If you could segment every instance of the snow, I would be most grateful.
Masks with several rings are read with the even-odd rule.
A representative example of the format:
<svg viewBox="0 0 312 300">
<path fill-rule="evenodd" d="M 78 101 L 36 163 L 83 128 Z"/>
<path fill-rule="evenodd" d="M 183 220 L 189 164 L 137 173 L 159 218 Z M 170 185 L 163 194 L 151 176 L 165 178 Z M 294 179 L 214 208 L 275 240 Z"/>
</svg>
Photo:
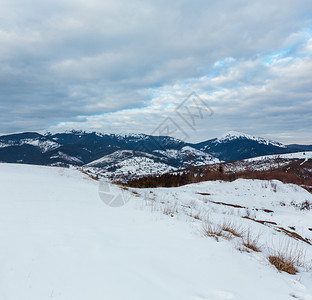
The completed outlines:
<svg viewBox="0 0 312 300">
<path fill-rule="evenodd" d="M 137 151 L 133 152 L 132 150 L 118 150 L 110 154 L 100 158 L 85 165 L 84 168 L 86 170 L 90 168 L 97 168 L 96 172 L 110 178 L 117 177 L 124 180 L 130 177 L 140 177 L 146 175 L 157 175 L 176 170 L 178 169 L 168 163 L 172 158 L 181 162 L 181 168 L 187 167 L 191 164 L 197 166 L 217 163 L 221 162 L 218 159 L 208 154 L 194 148 L 187 146 L 179 150 L 175 149 L 169 149 L 165 151 L 161 150 L 155 150 L 152 152 L 156 155 Z"/>
<path fill-rule="evenodd" d="M 312 159 L 312 151 L 306 151 L 304 152 L 299 152 L 283 154 L 275 155 L 269 155 L 252 158 L 244 160 L 250 162 L 264 160 L 269 160 L 277 158 L 282 159 L 304 159 L 307 161 L 308 159 Z"/>
<path fill-rule="evenodd" d="M 119 133 L 113 133 L 103 132 L 91 130 L 82 130 L 72 129 L 61 131 L 57 128 L 52 130 L 46 131 L 41 133 L 46 136 L 60 134 L 74 134 L 78 135 L 89 134 L 94 134 L 99 137 L 111 136 L 116 137 L 121 139 L 130 138 L 145 140 L 148 138 L 148 134 L 139 133 L 141 134 L 135 133 L 123 133 L 117 134 Z"/>
<path fill-rule="evenodd" d="M 157 175 L 176 170 L 177 169 L 165 163 L 161 162 L 160 158 L 154 155 L 142 152 L 136 151 L 135 153 L 131 150 L 118 150 L 110 154 L 105 156 L 101 158 L 91 162 L 87 164 L 83 167 L 86 171 L 106 177 L 115 179 L 118 178 L 121 180 L 128 178 L 138 177 L 148 175 Z"/>
<path fill-rule="evenodd" d="M 0 252 L 1 266 L 0 299 L 70 299 L 163 300 L 272 299 L 276 300 L 295 299 L 312 299 L 312 272 L 302 270 L 296 275 L 280 273 L 268 263 L 264 253 L 254 253 L 238 252 L 232 241 L 204 238 L 200 231 L 200 221 L 186 215 L 182 205 L 192 203 L 193 211 L 209 209 L 212 218 L 231 217 L 240 219 L 238 215 L 222 214 L 221 206 L 203 200 L 220 200 L 258 207 L 273 207 L 281 224 L 286 224 L 289 216 L 303 229 L 311 218 L 311 212 L 296 211 L 290 204 L 291 200 L 311 199 L 311 195 L 298 187 L 277 182 L 276 192 L 272 191 L 273 187 L 259 181 L 241 180 L 231 183 L 207 182 L 169 189 L 148 189 L 138 190 L 138 197 L 130 191 L 122 191 L 131 200 L 122 208 L 113 208 L 105 205 L 98 196 L 98 183 L 74 169 L 7 164 L 0 164 L 1 197 L 0 202 Z M 241 219 L 255 228 L 263 227 L 265 237 L 277 239 L 282 233 L 272 234 L 273 229 L 248 220 Z M 176 205 L 180 212 L 171 217 L 164 214 L 156 208 L 171 204 Z M 277 205 L 282 198 L 287 205 L 281 208 Z M 212 196 L 203 196 L 197 192 L 209 192 Z M 307 258 L 312 254 L 307 245 Z"/>
<path fill-rule="evenodd" d="M 266 145 L 272 145 L 274 146 L 286 148 L 286 146 L 278 142 L 277 142 L 267 139 L 243 133 L 234 131 L 230 131 L 218 138 L 217 139 L 215 142 L 218 143 L 222 143 L 233 140 L 238 139 L 242 139 L 240 138 L 246 139 L 253 140 Z"/>
<path fill-rule="evenodd" d="M 47 140 L 43 141 L 39 139 L 22 139 L 18 142 L 14 141 L 9 141 L 6 143 L 0 143 L 0 148 L 3 148 L 13 146 L 20 146 L 24 144 L 26 144 L 34 146 L 39 147 L 42 152 L 44 153 L 51 150 L 58 148 L 60 146 L 58 143 L 51 141 Z"/>
<path fill-rule="evenodd" d="M 186 166 L 188 166 L 188 160 L 191 160 L 193 165 L 197 166 L 211 164 L 220 163 L 220 160 L 205 152 L 201 151 L 189 146 L 185 146 L 180 149 L 182 150 L 172 149 L 168 149 L 164 151 L 162 150 L 156 150 L 153 152 L 159 153 L 164 156 L 168 158 L 181 159 L 179 160 L 185 161 Z"/>
<path fill-rule="evenodd" d="M 111 178 L 114 179 L 118 179 L 122 181 L 126 181 L 127 179 L 140 177 L 148 175 L 158 175 L 172 171 L 178 170 L 177 169 L 167 164 L 159 162 L 155 162 L 154 160 L 147 157 L 139 157 L 132 157 L 118 161 L 114 164 L 103 167 L 94 167 L 95 164 L 89 164 L 83 167 L 84 170 L 92 174 L 98 175 L 101 177 Z M 101 158 L 98 163 L 103 163 L 107 160 Z"/>
<path fill-rule="evenodd" d="M 61 158 L 67 161 L 67 162 L 74 163 L 84 163 L 79 159 L 77 158 L 66 154 L 60 151 L 58 151 L 57 155 L 52 156 L 49 158 L 53 159 L 57 158 Z"/>
<path fill-rule="evenodd" d="M 20 141 L 22 145 L 23 143 L 39 147 L 43 153 L 57 148 L 60 147 L 60 144 L 57 143 L 52 141 L 47 140 L 45 141 L 41 141 L 37 139 L 25 139 Z"/>
<path fill-rule="evenodd" d="M 130 157 L 132 157 L 135 155 L 133 151 L 134 150 L 118 150 L 110 154 L 104 156 L 85 165 L 90 167 L 95 166 L 102 164 L 107 164 L 116 163 L 120 160 Z M 157 159 L 157 157 L 147 153 L 139 152 L 137 150 L 136 154 L 153 158 Z"/>
</svg>

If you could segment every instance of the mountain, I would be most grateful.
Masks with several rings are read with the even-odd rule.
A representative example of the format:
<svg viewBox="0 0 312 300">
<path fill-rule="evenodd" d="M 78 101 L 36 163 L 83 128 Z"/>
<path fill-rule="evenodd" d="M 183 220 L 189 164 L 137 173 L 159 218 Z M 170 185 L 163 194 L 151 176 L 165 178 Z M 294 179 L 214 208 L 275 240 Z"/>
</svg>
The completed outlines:
<svg viewBox="0 0 312 300">
<path fill-rule="evenodd" d="M 232 131 L 218 138 L 195 144 L 188 143 L 168 136 L 154 136 L 143 134 L 129 134 L 123 135 L 94 132 L 74 131 L 59 133 L 49 133 L 41 134 L 34 132 L 29 132 L 0 136 L 0 162 L 32 164 L 41 165 L 64 166 L 72 165 L 90 169 L 94 168 L 99 169 L 109 177 L 121 177 L 141 176 L 151 174 L 160 174 L 172 170 L 182 169 L 191 166 L 196 166 L 219 163 L 221 161 L 232 161 L 268 155 L 312 150 L 312 146 L 296 145 L 287 146 L 267 139 Z"/>
<path fill-rule="evenodd" d="M 292 152 L 301 151 L 303 150 L 292 149 L 287 146 L 280 143 L 272 141 L 268 139 L 263 138 L 242 133 L 232 131 L 218 138 L 216 138 L 203 142 L 193 145 L 197 149 L 210 154 L 219 159 L 225 161 L 232 161 L 245 159 L 260 156 L 285 153 Z"/>
<path fill-rule="evenodd" d="M 51 133 L 41 134 L 32 132 L 28 132 L 3 136 L 0 137 L 0 162 L 63 166 L 70 165 L 81 166 L 91 168 L 101 168 L 111 176 L 139 175 L 164 173 L 170 170 L 185 168 L 191 165 L 200 165 L 220 162 L 209 154 L 194 148 L 179 140 L 166 136 L 153 136 L 142 134 L 123 135 L 99 133 L 95 132 L 70 131 L 62 133 Z"/>
</svg>

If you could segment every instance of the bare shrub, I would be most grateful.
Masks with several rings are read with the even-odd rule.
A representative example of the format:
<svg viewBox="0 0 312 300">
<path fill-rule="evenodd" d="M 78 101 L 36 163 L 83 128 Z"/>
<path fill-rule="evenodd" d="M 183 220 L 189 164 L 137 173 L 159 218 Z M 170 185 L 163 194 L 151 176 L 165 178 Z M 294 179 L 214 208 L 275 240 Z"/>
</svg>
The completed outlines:
<svg viewBox="0 0 312 300">
<path fill-rule="evenodd" d="M 300 210 L 311 210 L 312 208 L 312 203 L 307 200 L 306 200 L 302 202 L 300 206 Z"/>
<path fill-rule="evenodd" d="M 300 203 L 296 203 L 293 199 L 290 204 L 297 209 L 302 210 L 312 210 L 312 203 L 308 200 L 304 200 L 304 201 Z"/>
</svg>

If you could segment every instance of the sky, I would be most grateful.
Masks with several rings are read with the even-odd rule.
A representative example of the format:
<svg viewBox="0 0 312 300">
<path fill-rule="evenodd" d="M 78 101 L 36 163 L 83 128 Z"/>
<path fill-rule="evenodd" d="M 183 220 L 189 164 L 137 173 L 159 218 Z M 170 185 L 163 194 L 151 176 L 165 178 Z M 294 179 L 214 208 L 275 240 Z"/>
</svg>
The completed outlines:
<svg viewBox="0 0 312 300">
<path fill-rule="evenodd" d="M 113 133 L 128 133 L 167 134 L 192 142 L 202 141 L 219 136 L 229 131 L 237 131 L 260 136 L 286 143 L 312 144 L 312 0 L 264 0 L 260 1 L 230 0 L 212 1 L 202 0 L 190 1 L 182 0 L 178 1 L 74 0 L 27 0 L 1 0 L 0 26 L 0 130 L 2 134 L 26 131 L 61 131 L 75 129 Z"/>
</svg>

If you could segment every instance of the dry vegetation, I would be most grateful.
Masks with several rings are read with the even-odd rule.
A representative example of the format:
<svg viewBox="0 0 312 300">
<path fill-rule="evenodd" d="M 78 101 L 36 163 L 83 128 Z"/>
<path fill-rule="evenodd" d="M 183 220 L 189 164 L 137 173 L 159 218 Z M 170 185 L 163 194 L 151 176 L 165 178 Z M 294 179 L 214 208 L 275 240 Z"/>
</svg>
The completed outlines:
<svg viewBox="0 0 312 300">
<path fill-rule="evenodd" d="M 274 255 L 269 257 L 269 262 L 276 267 L 279 271 L 283 271 L 293 275 L 297 273 L 298 272 L 294 265 L 293 260 L 291 257 L 287 257 L 283 255 L 279 255 L 279 256 Z"/>
<path fill-rule="evenodd" d="M 247 248 L 253 251 L 257 252 L 261 252 L 259 243 L 260 235 L 260 234 L 253 236 L 250 228 L 248 228 L 246 236 L 243 239 L 243 245 Z"/>
<path fill-rule="evenodd" d="M 241 238 L 244 236 L 245 230 L 240 226 L 242 225 L 238 225 L 233 222 L 229 221 L 224 221 L 223 225 L 222 226 L 222 230 L 229 233 L 235 237 Z"/>
<path fill-rule="evenodd" d="M 228 240 L 235 239 L 233 238 L 238 238 L 242 240 L 244 246 L 254 251 L 259 252 L 260 247 L 256 247 L 258 244 L 259 236 L 253 239 L 251 237 L 250 228 L 247 232 L 242 227 L 242 226 L 235 223 L 233 221 L 225 220 L 221 223 L 216 223 L 212 221 L 208 216 L 207 218 L 203 219 L 202 223 L 202 227 L 204 236 L 209 237 L 213 237 L 217 239 L 222 237 Z"/>
<path fill-rule="evenodd" d="M 217 238 L 224 236 L 223 233 L 222 226 L 221 226 L 218 224 L 213 223 L 209 218 L 210 217 L 208 217 L 203 220 L 202 225 L 203 233 L 205 237 L 213 237 L 217 240 L 219 239 Z"/>
<path fill-rule="evenodd" d="M 284 245 L 286 246 L 279 246 L 279 250 L 275 250 L 273 254 L 269 256 L 269 262 L 273 265 L 280 271 L 286 272 L 290 274 L 296 274 L 298 271 L 297 267 L 302 267 L 306 266 L 305 259 L 305 254 L 303 250 L 297 246 L 295 247 L 288 243 Z"/>
<path fill-rule="evenodd" d="M 304 169 L 285 169 L 281 168 L 272 170 L 260 171 L 251 170 L 247 169 L 239 172 L 226 172 L 219 166 L 216 165 L 212 166 L 191 167 L 182 171 L 155 176 L 148 176 L 128 181 L 126 185 L 131 187 L 142 188 L 169 187 L 176 187 L 203 181 L 213 181 L 218 180 L 229 181 L 233 181 L 240 178 L 247 179 L 274 180 L 278 180 L 284 183 L 291 183 L 300 185 L 308 190 L 311 188 L 312 181 L 311 174 Z M 274 182 L 272 186 L 274 192 Z"/>
<path fill-rule="evenodd" d="M 204 212 L 196 208 L 196 204 L 193 199 L 193 203 L 186 205 L 171 204 L 167 201 L 160 201 L 161 206 L 157 208 L 164 214 L 173 217 L 178 213 L 178 208 L 195 221 L 201 224 L 201 232 L 206 237 L 211 237 L 218 241 L 221 239 L 232 240 L 238 242 L 237 249 L 243 252 L 260 252 L 265 251 L 260 255 L 265 255 L 269 262 L 279 270 L 291 274 L 296 274 L 299 267 L 305 266 L 305 256 L 302 250 L 287 245 L 278 247 L 278 250 L 267 252 L 260 243 L 261 235 L 253 233 L 251 227 L 245 229 L 242 225 L 243 219 L 237 223 L 233 222 L 229 218 L 215 223 L 210 217 L 204 217 Z M 303 184 L 308 182 L 305 178 L 294 173 L 283 170 L 257 171 L 246 171 L 235 173 L 225 173 L 222 168 L 216 170 L 201 168 L 191 168 L 182 172 L 169 174 L 164 174 L 160 176 L 150 176 L 130 181 L 127 185 L 132 187 L 141 188 L 168 187 L 174 187 L 196 182 L 211 180 L 217 180 L 232 181 L 239 178 L 252 179 L 261 179 L 266 181 L 264 188 L 270 188 L 272 192 L 277 192 L 277 185 L 269 180 L 277 179 L 285 183 Z M 255 216 L 251 217 L 248 208 L 242 206 L 229 204 L 222 202 L 216 202 L 208 199 L 203 203 L 212 203 L 222 205 L 226 208 L 232 207 L 235 209 L 247 209 L 246 215 L 240 217 L 264 225 L 269 225 L 272 229 L 284 233 L 298 243 L 304 242 L 310 245 L 312 244 L 302 237 L 294 231 L 290 231 L 281 227 L 277 227 L 277 222 L 262 220 L 257 220 Z M 308 210 L 312 209 L 312 204 L 306 200 L 299 204 L 293 203 L 292 205 L 300 210 Z M 260 209 L 267 213 L 273 213 L 273 210 L 264 209 Z M 211 193 L 196 193 L 208 197 Z M 312 231 L 312 227 L 308 229 Z M 208 208 L 213 210 L 213 207 Z"/>
</svg>

